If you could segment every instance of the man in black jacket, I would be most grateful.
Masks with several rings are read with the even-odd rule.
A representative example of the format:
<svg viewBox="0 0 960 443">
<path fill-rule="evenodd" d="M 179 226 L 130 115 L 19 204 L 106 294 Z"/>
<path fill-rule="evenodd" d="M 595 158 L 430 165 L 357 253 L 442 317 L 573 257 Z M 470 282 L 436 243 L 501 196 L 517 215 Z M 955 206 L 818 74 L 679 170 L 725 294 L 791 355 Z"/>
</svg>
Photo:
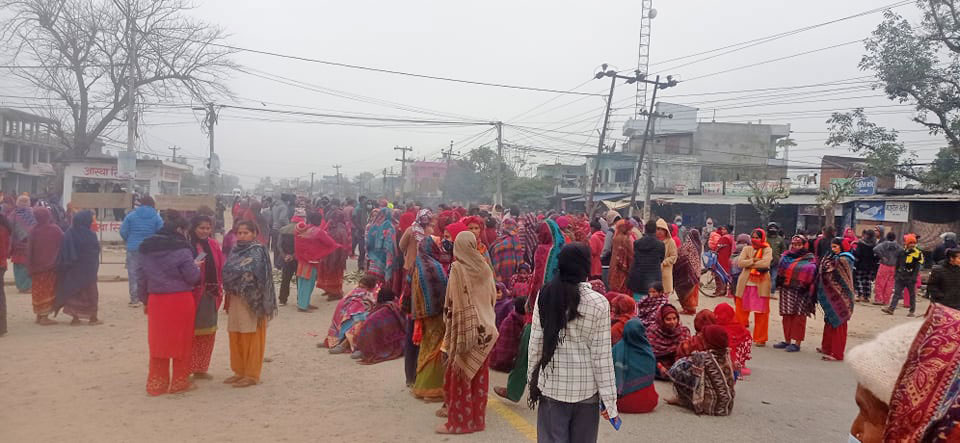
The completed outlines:
<svg viewBox="0 0 960 443">
<path fill-rule="evenodd" d="M 946 259 L 943 264 L 934 267 L 928 280 L 927 291 L 932 302 L 939 303 L 955 309 L 960 309 L 960 249 L 954 248 L 946 250 Z"/>
<path fill-rule="evenodd" d="M 657 228 L 655 220 L 650 219 L 644 226 L 644 236 L 634 242 L 634 261 L 629 272 L 628 287 L 634 294 L 635 298 L 646 296 L 650 285 L 661 280 L 662 276 L 661 266 L 665 256 L 665 247 L 663 242 L 657 239 L 656 234 Z"/>
</svg>

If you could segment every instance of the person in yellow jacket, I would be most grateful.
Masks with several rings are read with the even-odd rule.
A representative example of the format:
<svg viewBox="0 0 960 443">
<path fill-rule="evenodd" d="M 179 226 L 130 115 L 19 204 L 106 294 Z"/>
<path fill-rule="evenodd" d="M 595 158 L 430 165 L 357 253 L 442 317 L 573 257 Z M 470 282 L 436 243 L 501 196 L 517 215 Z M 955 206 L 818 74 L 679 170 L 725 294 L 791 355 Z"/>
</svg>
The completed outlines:
<svg viewBox="0 0 960 443">
<path fill-rule="evenodd" d="M 664 289 L 664 293 L 668 296 L 674 292 L 673 279 L 673 267 L 678 257 L 678 252 L 676 244 L 670 234 L 669 227 L 664 219 L 659 218 L 656 223 L 657 229 L 656 233 L 657 239 L 664 243 L 665 249 L 665 253 L 664 258 L 661 264 L 662 282 Z"/>
</svg>

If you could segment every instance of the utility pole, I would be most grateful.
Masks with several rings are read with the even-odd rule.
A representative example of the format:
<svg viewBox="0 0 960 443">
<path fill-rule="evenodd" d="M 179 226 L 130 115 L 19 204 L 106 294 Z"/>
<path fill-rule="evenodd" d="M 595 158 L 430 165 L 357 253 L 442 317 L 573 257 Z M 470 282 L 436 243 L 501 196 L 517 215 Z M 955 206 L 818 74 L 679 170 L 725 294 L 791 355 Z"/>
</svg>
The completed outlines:
<svg viewBox="0 0 960 443">
<path fill-rule="evenodd" d="M 194 107 L 193 110 L 205 112 L 204 125 L 208 136 L 209 144 L 209 156 L 207 164 L 209 175 L 209 195 L 216 196 L 216 190 L 215 179 L 218 174 L 219 168 L 219 161 L 214 152 L 214 127 L 217 122 L 218 117 L 214 103 L 209 103 L 204 107 Z M 174 151 L 174 158 L 179 147 L 169 148 Z"/>
<path fill-rule="evenodd" d="M 315 173 L 311 171 L 310 176 L 310 185 L 308 195 L 311 200 L 313 197 L 313 193 L 314 179 Z"/>
<path fill-rule="evenodd" d="M 136 41 L 135 36 L 136 28 L 135 23 L 132 23 L 133 17 L 132 5 L 129 0 L 126 3 L 126 23 L 128 38 L 128 48 L 127 73 L 128 77 L 127 100 L 127 107 L 126 114 L 128 126 L 127 137 L 127 148 L 136 165 L 136 154 L 137 150 L 136 145 L 137 119 L 136 110 L 136 57 Z M 128 181 L 127 190 L 131 197 L 130 204 L 130 208 L 133 208 L 133 199 L 135 191 L 135 169 L 134 174 L 130 176 Z"/>
<path fill-rule="evenodd" d="M 401 158 L 394 160 L 401 162 L 400 183 L 400 199 L 401 203 L 405 203 L 405 191 L 406 167 L 407 162 L 413 162 L 413 160 L 406 159 L 406 153 L 414 149 L 411 147 L 401 147 L 397 146 L 393 149 L 401 151 Z"/>
<path fill-rule="evenodd" d="M 644 81 L 646 75 L 636 71 L 634 76 L 626 76 L 618 74 L 614 69 L 608 69 L 608 64 L 602 64 L 602 71 L 595 73 L 595 79 L 601 79 L 605 77 L 611 77 L 610 89 L 608 94 L 602 129 L 599 136 L 597 155 L 586 201 L 586 209 L 588 214 L 592 217 L 594 209 L 594 196 L 599 176 L 600 163 L 604 148 L 605 138 L 608 126 L 612 103 L 612 99 L 616 84 L 617 79 L 625 79 L 627 84 L 632 84 L 638 81 Z"/>
<path fill-rule="evenodd" d="M 341 183 L 341 179 L 340 170 L 342 166 L 342 165 L 337 164 L 339 165 L 334 165 L 333 168 L 336 169 L 337 188 L 337 192 L 339 196 L 343 197 L 343 191 Z"/>
<path fill-rule="evenodd" d="M 451 139 L 449 149 L 446 151 L 440 151 L 446 163 L 445 176 L 443 185 L 441 187 L 441 200 L 445 202 L 446 200 L 446 181 L 449 176 L 450 172 L 450 166 L 453 154 L 453 149 L 454 141 Z"/>
<path fill-rule="evenodd" d="M 386 197 L 387 193 L 386 194 L 387 180 L 387 168 L 384 168 L 383 171 L 382 187 L 381 192 L 384 197 Z"/>
<path fill-rule="evenodd" d="M 672 116 L 662 115 L 655 112 L 656 99 L 658 90 L 675 86 L 679 83 L 671 77 L 673 76 L 667 76 L 667 82 L 661 84 L 659 74 L 653 82 L 642 78 L 640 81 L 654 85 L 654 87 L 649 109 L 646 113 L 647 119 L 641 145 L 640 154 L 635 168 L 634 181 L 630 198 L 630 214 L 632 215 L 636 202 L 636 196 L 641 175 L 648 140 L 652 137 L 652 133 L 654 128 L 653 123 L 656 117 L 661 117 L 672 118 Z M 648 180 L 646 185 L 644 203 L 643 216 L 644 220 L 648 220 L 651 214 L 650 207 L 650 201 L 652 162 L 648 162 L 647 169 L 647 174 Z"/>
<path fill-rule="evenodd" d="M 167 149 L 172 151 L 171 161 L 173 162 L 176 162 L 176 152 L 182 148 L 175 146 Z"/>
<path fill-rule="evenodd" d="M 498 121 L 494 123 L 497 131 L 497 169 L 496 192 L 494 203 L 495 207 L 497 205 L 503 206 L 502 182 L 503 178 L 503 150 L 502 127 L 502 122 Z"/>
</svg>

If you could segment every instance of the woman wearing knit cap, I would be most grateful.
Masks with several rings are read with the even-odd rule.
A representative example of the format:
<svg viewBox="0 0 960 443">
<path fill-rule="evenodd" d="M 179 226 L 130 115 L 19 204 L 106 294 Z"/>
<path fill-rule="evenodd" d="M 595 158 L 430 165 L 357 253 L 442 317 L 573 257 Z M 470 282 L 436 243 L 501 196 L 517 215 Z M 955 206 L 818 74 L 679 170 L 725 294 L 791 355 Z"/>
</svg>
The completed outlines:
<svg viewBox="0 0 960 443">
<path fill-rule="evenodd" d="M 853 370 L 857 383 L 855 396 L 859 412 L 850 429 L 851 436 L 861 443 L 881 442 L 886 429 L 890 406 L 890 400 L 897 385 L 898 375 L 902 370 L 912 343 L 923 322 L 915 321 L 898 325 L 881 333 L 873 340 L 853 348 L 847 354 L 846 363 Z"/>
</svg>

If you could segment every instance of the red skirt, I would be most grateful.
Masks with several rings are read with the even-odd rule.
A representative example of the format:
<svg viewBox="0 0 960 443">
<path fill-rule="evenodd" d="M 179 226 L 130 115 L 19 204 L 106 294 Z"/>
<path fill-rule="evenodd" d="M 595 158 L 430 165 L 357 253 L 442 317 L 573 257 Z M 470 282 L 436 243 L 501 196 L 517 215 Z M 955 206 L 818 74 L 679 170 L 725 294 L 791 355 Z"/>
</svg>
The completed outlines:
<svg viewBox="0 0 960 443">
<path fill-rule="evenodd" d="M 151 358 L 162 358 L 185 359 L 190 358 L 194 336 L 195 304 L 192 290 L 183 292 L 160 294 L 150 294 L 148 301 L 148 340 Z"/>
</svg>

